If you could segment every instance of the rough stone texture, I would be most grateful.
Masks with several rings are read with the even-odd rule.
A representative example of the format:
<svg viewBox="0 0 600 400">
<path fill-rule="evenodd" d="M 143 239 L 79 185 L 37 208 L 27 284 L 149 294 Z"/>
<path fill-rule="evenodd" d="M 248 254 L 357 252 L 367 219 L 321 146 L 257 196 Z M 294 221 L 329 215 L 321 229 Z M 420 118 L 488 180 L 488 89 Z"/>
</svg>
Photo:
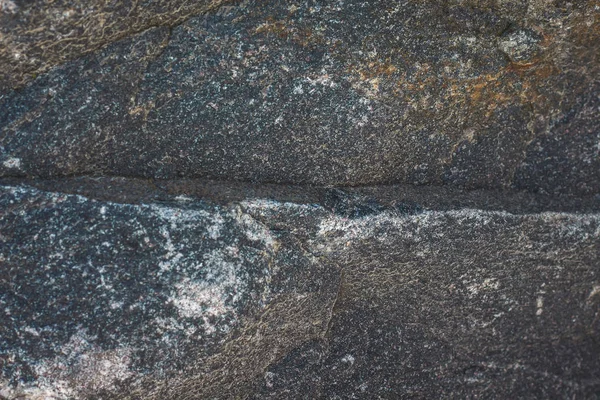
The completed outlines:
<svg viewBox="0 0 600 400">
<path fill-rule="evenodd" d="M 124 1 L 90 0 L 86 1 L 0 0 L 0 93 L 10 89 L 22 86 L 57 64 L 79 57 L 114 41 L 154 26 L 173 26 L 192 15 L 200 14 L 214 9 L 225 2 L 215 0 L 211 1 L 199 0 L 190 1 L 182 0 L 138 0 Z"/>
<path fill-rule="evenodd" d="M 394 206 L 342 190 L 327 191 L 325 204 L 252 199 L 207 203 L 184 193 L 163 195 L 162 201 L 146 205 L 97 200 L 79 195 L 43 191 L 29 186 L 2 186 L 0 230 L 2 234 L 0 307 L 5 321 L 0 331 L 2 376 L 7 380 L 0 394 L 8 399 L 21 394 L 62 398 L 195 398 L 315 398 L 480 397 L 592 398 L 599 393 L 600 217 L 596 212 L 581 214 L 548 212 L 518 214 L 462 208 L 437 211 L 400 197 Z M 485 201 L 485 195 L 469 194 L 473 202 Z"/>
<path fill-rule="evenodd" d="M 600 3 L 596 0 L 570 2 L 559 0 L 345 0 L 149 1 L 0 0 L 0 399 L 195 399 L 600 398 Z"/>
<path fill-rule="evenodd" d="M 399 2 L 353 0 L 340 2 L 267 1 L 246 3 L 193 18 L 172 28 L 158 27 L 116 42 L 100 50 L 57 67 L 20 90 L 6 91 L 0 100 L 0 175 L 5 176 L 36 176 L 109 175 L 152 178 L 199 177 L 247 181 L 349 185 L 392 183 L 450 184 L 468 188 L 512 188 L 549 193 L 592 195 L 600 193 L 599 81 L 600 71 L 600 7 L 596 1 L 487 2 L 406 0 Z"/>
<path fill-rule="evenodd" d="M 209 205 L 181 196 L 171 200 L 172 204 L 134 205 L 95 201 L 79 196 L 42 192 L 32 189 L 4 186 L 0 200 L 3 211 L 0 227 L 2 246 L 0 257 L 2 263 L 0 300 L 4 321 L 0 337 L 2 376 L 10 378 L 9 384 L 34 382 L 37 389 L 61 396 L 83 396 L 115 391 L 121 385 L 137 383 L 141 376 L 150 375 L 153 380 L 171 378 L 173 374 L 185 372 L 222 345 L 227 335 L 239 321 L 257 314 L 267 319 L 270 310 L 298 300 L 304 305 L 291 323 L 300 325 L 319 318 L 321 322 L 301 327 L 290 335 L 281 334 L 281 341 L 294 343 L 294 336 L 324 329 L 330 303 L 336 292 L 336 273 L 292 246 L 279 251 L 280 243 L 269 230 L 244 210 L 244 203 L 225 208 Z"/>
</svg>

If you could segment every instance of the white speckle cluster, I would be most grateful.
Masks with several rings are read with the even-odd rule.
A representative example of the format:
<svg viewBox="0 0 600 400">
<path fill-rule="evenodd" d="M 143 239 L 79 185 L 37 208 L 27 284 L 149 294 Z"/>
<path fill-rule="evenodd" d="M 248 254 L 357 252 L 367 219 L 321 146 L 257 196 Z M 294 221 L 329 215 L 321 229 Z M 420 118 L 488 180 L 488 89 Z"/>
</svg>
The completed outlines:
<svg viewBox="0 0 600 400">
<path fill-rule="evenodd" d="M 470 297 L 472 297 L 482 292 L 489 291 L 494 291 L 500 289 L 500 282 L 496 279 L 490 278 L 486 278 L 481 282 L 475 282 L 463 281 L 469 293 Z"/>
<path fill-rule="evenodd" d="M 580 215 L 552 212 L 546 212 L 532 216 L 528 215 L 516 215 L 502 211 L 487 211 L 471 209 L 463 209 L 447 211 L 427 211 L 414 215 L 398 215 L 391 212 L 383 212 L 376 215 L 369 215 L 361 218 L 353 219 L 332 215 L 321 220 L 318 233 L 321 237 L 326 237 L 335 232 L 341 233 L 334 242 L 344 242 L 359 238 L 376 238 L 382 241 L 386 240 L 385 236 L 377 235 L 380 231 L 394 227 L 398 234 L 419 240 L 419 233 L 421 229 L 426 228 L 433 231 L 433 236 L 437 235 L 434 228 L 446 225 L 451 221 L 457 226 L 485 226 L 491 224 L 494 218 L 524 222 L 530 220 L 542 220 L 548 223 L 556 223 L 556 234 L 565 237 L 575 237 L 586 239 L 589 235 L 584 228 L 598 219 L 598 215 Z M 600 229 L 597 229 L 595 235 L 600 237 Z"/>
<path fill-rule="evenodd" d="M 342 362 L 351 364 L 352 366 L 355 362 L 355 358 L 350 354 L 346 354 L 341 360 Z"/>
<path fill-rule="evenodd" d="M 17 12 L 18 8 L 16 4 L 11 0 L 0 0 L 0 12 L 9 13 L 13 14 Z"/>
<path fill-rule="evenodd" d="M 104 339 L 88 335 L 89 327 L 84 327 L 66 343 L 59 341 L 52 345 L 56 355 L 43 357 L 24 352 L 18 357 L 34 369 L 37 380 L 28 386 L 0 385 L 4 397 L 11 398 L 26 393 L 27 398 L 61 399 L 80 397 L 86 391 L 111 390 L 118 381 L 147 374 L 148 370 L 141 370 L 137 363 L 140 354 L 160 352 L 161 360 L 157 365 L 147 366 L 153 375 L 162 376 L 171 366 L 170 362 L 187 346 L 206 345 L 220 340 L 237 323 L 239 307 L 251 299 L 268 297 L 268 284 L 258 296 L 248 296 L 256 287 L 252 282 L 262 282 L 269 270 L 266 260 L 276 248 L 276 242 L 267 227 L 240 211 L 239 207 L 228 208 L 210 207 L 185 199 L 176 199 L 186 204 L 180 206 L 123 204 L 97 201 L 81 196 L 50 193 L 24 187 L 5 187 L 3 191 L 13 203 L 34 203 L 48 211 L 40 223 L 58 233 L 45 236 L 39 246 L 51 246 L 48 269 L 56 270 L 64 280 L 71 270 L 75 275 L 85 268 L 85 277 L 98 280 L 94 292 L 107 302 L 98 301 L 98 319 L 119 322 L 128 313 L 131 324 L 110 335 L 118 344 L 104 346 Z M 119 260 L 118 265 L 76 261 L 79 254 L 61 244 L 65 235 L 73 235 L 83 232 L 80 241 L 109 259 L 127 252 L 132 256 L 126 264 Z M 136 262 L 147 264 L 149 280 L 156 280 L 158 292 L 141 293 L 135 297 L 119 281 L 120 277 L 139 268 Z M 34 341 L 44 341 L 45 332 L 34 325 L 18 328 Z M 71 223 L 78 213 L 92 211 L 83 231 L 74 230 Z M 138 335 L 142 326 L 145 331 L 159 333 L 159 341 L 149 341 Z M 123 227 L 127 237 L 114 236 Z M 58 336 L 63 328 L 57 326 L 51 328 Z M 55 285 L 53 278 L 45 281 L 49 285 Z M 248 253 L 247 240 L 253 241 Z M 142 256 L 147 252 L 152 252 L 151 258 Z M 136 282 L 130 290 L 140 289 Z M 73 290 L 80 290 L 74 282 Z"/>
<path fill-rule="evenodd" d="M 21 167 L 21 159 L 13 157 L 12 157 L 3 161 L 3 166 L 10 169 L 20 169 Z"/>
<path fill-rule="evenodd" d="M 260 242 L 267 248 L 272 251 L 277 248 L 277 243 L 268 228 L 248 214 L 244 213 L 238 208 L 236 218 L 237 220 L 243 228 L 246 236 L 249 240 L 256 242 Z"/>
<path fill-rule="evenodd" d="M 510 34 L 503 40 L 499 44 L 500 49 L 511 57 L 515 61 L 522 61 L 526 60 L 536 44 L 537 44 L 538 40 L 526 32 L 524 31 L 518 31 Z"/>
<path fill-rule="evenodd" d="M 219 248 L 203 255 L 202 267 L 206 274 L 202 281 L 196 281 L 186 278 L 175 285 L 175 289 L 170 299 L 176 307 L 180 316 L 184 318 L 201 318 L 204 322 L 204 330 L 209 334 L 217 331 L 217 326 L 210 322 L 210 317 L 219 317 L 229 314 L 235 315 L 235 310 L 233 306 L 239 299 L 240 294 L 244 293 L 247 285 L 241 264 L 226 260 L 226 255 Z"/>
<path fill-rule="evenodd" d="M 542 315 L 543 311 L 544 300 L 542 296 L 538 296 L 536 302 L 536 308 L 537 306 L 536 315 L 538 316 Z"/>
<path fill-rule="evenodd" d="M 38 362 L 32 362 L 38 377 L 34 385 L 24 385 L 13 387 L 0 383 L 0 395 L 10 399 L 15 398 L 23 398 L 39 400 L 58 400 L 76 398 L 101 390 L 115 390 L 115 381 L 122 381 L 134 375 L 129 367 L 131 350 L 126 348 L 105 351 L 94 344 L 96 338 L 88 336 L 85 331 L 81 330 L 72 336 L 69 342 L 60 348 L 59 355 L 52 359 L 44 359 Z"/>
<path fill-rule="evenodd" d="M 220 315 L 232 310 L 232 308 L 225 305 L 225 294 L 222 286 L 216 285 L 209 285 L 204 282 L 194 282 L 186 279 L 176 285 L 176 294 L 170 298 L 177 308 L 180 315 L 186 318 L 197 318 L 209 315 Z"/>
</svg>

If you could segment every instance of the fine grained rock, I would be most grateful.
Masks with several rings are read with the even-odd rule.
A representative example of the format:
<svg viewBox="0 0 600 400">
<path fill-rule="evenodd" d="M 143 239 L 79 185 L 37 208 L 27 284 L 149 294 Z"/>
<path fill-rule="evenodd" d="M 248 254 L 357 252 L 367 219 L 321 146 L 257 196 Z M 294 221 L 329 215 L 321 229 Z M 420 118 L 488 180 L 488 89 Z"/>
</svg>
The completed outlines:
<svg viewBox="0 0 600 400">
<path fill-rule="evenodd" d="M 215 351 L 241 318 L 266 313 L 266 307 L 302 299 L 300 313 L 311 313 L 290 323 L 297 324 L 320 318 L 320 322 L 300 329 L 290 335 L 281 335 L 281 340 L 294 343 L 294 335 L 308 334 L 325 323 L 326 301 L 336 293 L 335 273 L 317 270 L 325 268 L 294 247 L 278 251 L 279 243 L 270 231 L 238 205 L 222 208 L 178 196 L 175 205 L 137 205 L 100 202 L 77 196 L 43 192 L 19 187 L 3 187 L 1 200 L 3 212 L 0 227 L 2 234 L 2 289 L 0 296 L 4 317 L 1 336 L 3 378 L 10 377 L 10 384 L 34 382 L 38 390 L 65 397 L 96 394 L 116 390 L 115 382 L 129 385 L 148 373 L 155 379 L 171 378 L 175 372 L 181 373 Z"/>
<path fill-rule="evenodd" d="M 52 67 L 86 54 L 114 41 L 156 26 L 173 26 L 189 17 L 214 9 L 225 2 L 221 1 L 187 0 L 142 0 L 124 1 L 90 0 L 83 2 L 76 1 L 12 0 L 0 0 L 0 93 L 11 88 L 21 87 Z"/>
<path fill-rule="evenodd" d="M 0 229 L 2 235 L 0 308 L 4 319 L 0 332 L 3 397 L 98 398 L 180 399 L 227 398 L 390 398 L 486 397 L 591 398 L 599 392 L 600 218 L 597 205 L 587 213 L 521 213 L 448 207 L 440 212 L 396 194 L 397 203 L 336 189 L 325 192 L 323 206 L 309 196 L 298 202 L 254 198 L 206 202 L 179 188 L 179 194 L 147 189 L 155 203 L 118 202 L 94 199 L 92 183 L 53 183 L 55 188 L 76 188 L 87 196 L 41 190 L 26 184 L 2 186 Z M 486 193 L 470 194 L 472 204 L 485 203 Z"/>
<path fill-rule="evenodd" d="M 450 184 L 468 188 L 513 188 L 537 192 L 588 195 L 600 193 L 599 81 L 600 71 L 600 8 L 595 0 L 567 3 L 560 1 L 404 1 L 398 2 L 353 0 L 336 2 L 270 0 L 265 2 L 250 1 L 189 19 L 175 26 L 156 26 L 55 68 L 19 90 L 5 90 L 0 99 L 0 175 L 5 176 L 38 176 L 108 175 L 153 178 L 198 177 L 245 181 L 353 185 L 390 183 Z"/>
<path fill-rule="evenodd" d="M 0 0 L 0 399 L 148 399 L 599 398 L 600 385 L 600 4 L 595 0 L 443 0 L 347 0 L 145 1 Z"/>
</svg>

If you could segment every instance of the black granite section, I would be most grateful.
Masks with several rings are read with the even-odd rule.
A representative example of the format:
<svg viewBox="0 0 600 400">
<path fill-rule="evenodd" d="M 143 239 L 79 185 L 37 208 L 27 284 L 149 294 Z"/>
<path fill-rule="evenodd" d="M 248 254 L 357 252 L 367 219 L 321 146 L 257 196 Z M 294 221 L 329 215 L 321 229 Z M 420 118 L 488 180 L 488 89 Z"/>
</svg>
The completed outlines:
<svg viewBox="0 0 600 400">
<path fill-rule="evenodd" d="M 207 356 L 235 325 L 241 313 L 250 313 L 253 308 L 263 306 L 269 295 L 265 280 L 271 280 L 269 268 L 271 251 L 260 236 L 260 230 L 241 214 L 227 212 L 201 202 L 184 203 L 175 209 L 166 205 L 135 205 L 99 202 L 78 196 L 44 192 L 16 187 L 3 187 L 0 201 L 3 212 L 0 221 L 1 242 L 0 301 L 3 317 L 0 339 L 2 376 L 9 377 L 9 384 L 26 384 L 39 379 L 68 380 L 73 371 L 89 375 L 91 388 L 82 390 L 104 389 L 103 374 L 124 380 L 135 373 L 149 373 L 164 377 L 184 369 L 201 353 Z M 108 355 L 109 371 L 93 364 L 86 369 L 85 356 Z"/>
<path fill-rule="evenodd" d="M 462 212 L 403 219 L 394 225 L 389 219 L 349 224 L 361 227 L 340 232 L 339 247 L 333 256 L 344 266 L 342 283 L 329 330 L 324 340 L 307 342 L 270 367 L 258 384 L 254 399 L 311 398 L 569 398 L 596 398 L 600 389 L 598 351 L 600 333 L 597 285 L 600 268 L 598 237 L 592 238 L 599 222 L 578 224 L 590 239 L 578 243 L 564 224 L 570 217 L 553 215 L 518 218 L 505 214 Z M 368 227 L 369 237 L 360 235 Z"/>
<path fill-rule="evenodd" d="M 600 110 L 600 85 L 596 84 L 588 94 L 578 99 L 579 106 L 569 114 L 555 121 L 549 132 L 535 139 L 529 144 L 525 161 L 517 171 L 515 186 L 520 189 L 534 190 L 546 193 L 556 194 L 562 192 L 567 184 L 573 187 L 577 187 L 580 192 L 599 193 L 600 189 L 598 177 L 600 173 L 600 134 L 599 117 L 594 110 Z"/>
<path fill-rule="evenodd" d="M 0 0 L 0 400 L 35 399 L 311 399 L 484 398 L 597 399 L 600 392 L 600 127 L 600 8 L 597 1 L 435 0 L 282 0 L 210 1 L 199 0 L 87 1 Z"/>
<path fill-rule="evenodd" d="M 598 50 L 598 11 L 590 1 L 571 8 L 552 3 L 528 7 L 522 16 L 511 7 L 423 1 L 359 1 L 336 2 L 271 0 L 264 2 L 247 2 L 188 20 L 173 28 L 153 28 L 56 68 L 22 89 L 5 94 L 0 100 L 0 175 L 5 176 L 49 177 L 88 175 L 170 179 L 180 177 L 243 181 L 352 186 L 395 183 L 436 185 L 447 184 L 468 188 L 517 189 L 579 195 L 596 195 L 599 189 L 597 105 Z"/>
<path fill-rule="evenodd" d="M 15 89 L 20 89 L 53 67 L 72 61 L 126 37 L 137 34 L 153 27 L 164 27 L 168 28 L 181 23 L 193 15 L 203 14 L 209 11 L 218 11 L 219 6 L 233 2 L 216 0 L 77 0 L 59 0 L 49 2 L 45 0 L 1 0 L 0 5 L 0 97 Z"/>
<path fill-rule="evenodd" d="M 66 398 L 192 399 L 215 398 L 290 398 L 501 397 L 593 397 L 600 385 L 597 377 L 600 286 L 600 224 L 597 213 L 561 213 L 551 212 L 516 214 L 459 207 L 437 210 L 395 198 L 400 189 L 360 191 L 322 190 L 322 200 L 298 202 L 273 200 L 274 187 L 262 189 L 270 198 L 245 197 L 216 204 L 191 194 L 162 192 L 162 200 L 147 204 L 114 202 L 92 198 L 20 186 L 2 186 L 0 303 L 5 322 L 0 329 L 2 382 L 0 395 L 9 398 L 20 395 Z M 484 204 L 488 194 L 471 193 L 469 202 Z M 422 198 L 435 199 L 435 190 Z"/>
</svg>

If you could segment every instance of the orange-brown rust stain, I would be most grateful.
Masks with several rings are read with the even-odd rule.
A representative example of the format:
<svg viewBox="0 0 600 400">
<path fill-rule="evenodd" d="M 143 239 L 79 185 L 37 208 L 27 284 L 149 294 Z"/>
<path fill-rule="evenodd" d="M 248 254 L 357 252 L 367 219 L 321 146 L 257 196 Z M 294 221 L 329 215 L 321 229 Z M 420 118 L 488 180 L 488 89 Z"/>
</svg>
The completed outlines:
<svg viewBox="0 0 600 400">
<path fill-rule="evenodd" d="M 422 116 L 432 112 L 445 112 L 458 109 L 467 118 L 479 119 L 483 116 L 490 117 L 495 110 L 511 104 L 531 106 L 538 113 L 546 113 L 548 107 L 556 103 L 556 98 L 550 89 L 553 85 L 552 80 L 560 75 L 565 54 L 569 55 L 571 65 L 573 59 L 582 60 L 582 68 L 590 70 L 584 73 L 588 78 L 583 77 L 582 81 L 589 78 L 596 71 L 600 71 L 600 64 L 592 62 L 600 59 L 600 13 L 595 11 L 595 15 L 584 14 L 565 23 L 563 27 L 557 29 L 533 27 L 543 39 L 539 42 L 540 52 L 530 59 L 518 62 L 511 62 L 494 72 L 476 77 L 457 77 L 444 73 L 445 68 L 455 71 L 462 67 L 449 61 L 441 67 L 422 64 L 412 73 L 408 73 L 405 67 L 409 62 L 402 64 L 392 62 L 388 59 L 360 61 L 347 67 L 348 76 L 362 88 L 375 88 L 377 93 L 384 97 L 394 96 L 397 100 L 414 105 L 415 112 Z M 381 92 L 380 87 L 385 87 L 386 92 Z"/>
<path fill-rule="evenodd" d="M 402 97 L 408 102 L 419 103 L 421 97 L 428 96 L 438 97 L 438 103 L 445 104 L 445 107 L 460 107 L 467 106 L 471 108 L 486 109 L 488 114 L 498 107 L 519 99 L 524 102 L 531 101 L 529 94 L 537 79 L 545 79 L 558 71 L 551 66 L 532 61 L 525 63 L 513 63 L 495 73 L 491 73 L 474 78 L 452 78 L 446 77 L 430 65 L 424 64 L 413 74 L 409 76 L 397 66 L 387 61 L 371 61 L 361 65 L 353 65 L 348 68 L 348 73 L 359 81 L 371 82 L 375 79 L 382 82 L 393 82 L 394 94 Z"/>
<path fill-rule="evenodd" d="M 542 107 L 544 100 L 539 94 L 537 88 L 554 75 L 559 74 L 559 69 L 550 63 L 535 60 L 525 63 L 512 63 L 497 72 L 479 76 L 474 78 L 455 78 L 441 77 L 438 72 L 424 69 L 409 77 L 396 66 L 384 63 L 370 63 L 361 68 L 354 66 L 349 69 L 350 74 L 360 81 L 371 84 L 375 79 L 379 82 L 393 82 L 393 94 L 409 103 L 418 104 L 428 104 L 420 100 L 426 97 L 437 104 L 437 109 L 465 108 L 484 111 L 487 118 L 497 109 L 511 103 L 530 104 L 536 102 Z"/>
<path fill-rule="evenodd" d="M 260 25 L 255 29 L 255 33 L 263 33 L 261 34 L 267 33 L 274 34 L 279 37 L 283 39 L 287 39 L 291 35 L 292 31 L 291 27 L 283 21 L 277 21 L 272 17 L 268 17 L 266 22 Z"/>
<path fill-rule="evenodd" d="M 371 61 L 363 65 L 351 65 L 348 69 L 349 74 L 356 74 L 362 80 L 369 80 L 378 78 L 381 79 L 389 78 L 399 69 L 389 61 Z"/>
<path fill-rule="evenodd" d="M 536 66 L 536 62 L 529 61 L 527 62 L 510 62 L 506 68 L 507 72 L 515 72 L 517 73 L 526 71 L 530 70 Z"/>
<path fill-rule="evenodd" d="M 379 76 L 381 75 L 389 77 L 398 70 L 396 66 L 392 64 L 388 61 L 384 62 L 370 62 L 368 65 L 369 71 L 371 71 L 371 74 L 375 76 Z"/>
<path fill-rule="evenodd" d="M 323 44 L 324 42 L 323 38 L 308 28 L 299 28 L 295 26 L 292 21 L 284 20 L 277 20 L 273 17 L 268 17 L 264 23 L 258 26 L 255 30 L 255 34 L 272 34 L 283 40 L 289 40 L 304 47 L 317 44 Z"/>
</svg>

